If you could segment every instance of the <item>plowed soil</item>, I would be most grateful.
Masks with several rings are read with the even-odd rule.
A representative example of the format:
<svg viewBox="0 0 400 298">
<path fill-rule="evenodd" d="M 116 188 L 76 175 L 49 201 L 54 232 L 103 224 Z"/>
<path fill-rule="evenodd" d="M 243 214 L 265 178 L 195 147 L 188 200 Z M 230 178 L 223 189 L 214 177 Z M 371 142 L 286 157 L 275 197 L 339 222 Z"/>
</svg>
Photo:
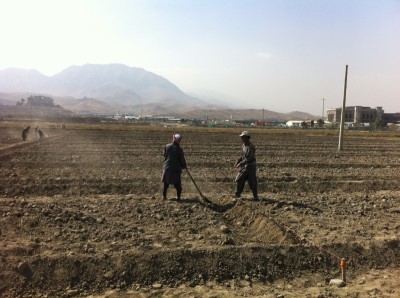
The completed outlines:
<svg viewBox="0 0 400 298">
<path fill-rule="evenodd" d="M 338 131 L 251 130 L 257 156 L 260 202 L 253 202 L 247 184 L 242 199 L 232 202 L 236 169 L 231 168 L 240 154 L 241 146 L 238 129 L 166 128 L 100 125 L 94 126 L 72 126 L 65 130 L 47 127 L 44 141 L 36 141 L 31 134 L 27 142 L 20 141 L 20 128 L 0 128 L 0 257 L 0 296 L 7 297 L 400 297 L 400 134 L 345 132 L 343 151 L 338 152 Z M 209 204 L 200 196 L 186 172 L 183 173 L 183 200 L 176 201 L 173 186 L 169 190 L 167 202 L 161 199 L 162 150 L 175 132 L 180 132 L 189 170 L 202 193 L 214 204 Z M 347 263 L 347 285 L 341 288 L 329 284 L 329 280 L 342 278 L 340 262 L 343 257 Z"/>
</svg>

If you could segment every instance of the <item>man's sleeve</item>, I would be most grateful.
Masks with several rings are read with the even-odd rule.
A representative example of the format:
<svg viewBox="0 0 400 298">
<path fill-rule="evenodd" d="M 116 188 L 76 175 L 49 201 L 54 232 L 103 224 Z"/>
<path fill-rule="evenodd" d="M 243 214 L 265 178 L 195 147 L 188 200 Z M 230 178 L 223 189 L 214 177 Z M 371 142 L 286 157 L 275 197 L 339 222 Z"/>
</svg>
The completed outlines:
<svg viewBox="0 0 400 298">
<path fill-rule="evenodd" d="M 181 153 L 180 156 L 180 164 L 182 168 L 182 169 L 186 169 L 186 162 L 183 150 L 180 148 L 181 149 L 180 152 Z"/>
</svg>

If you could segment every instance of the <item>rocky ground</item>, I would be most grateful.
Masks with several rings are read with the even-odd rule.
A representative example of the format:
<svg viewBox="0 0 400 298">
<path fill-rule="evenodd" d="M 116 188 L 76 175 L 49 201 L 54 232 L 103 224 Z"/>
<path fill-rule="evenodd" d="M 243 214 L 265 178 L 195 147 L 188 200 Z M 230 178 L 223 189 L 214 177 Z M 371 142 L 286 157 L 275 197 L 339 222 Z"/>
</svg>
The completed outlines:
<svg viewBox="0 0 400 298">
<path fill-rule="evenodd" d="M 187 174 L 183 173 L 184 198 L 181 202 L 175 201 L 173 188 L 169 192 L 169 201 L 162 201 L 160 195 L 161 185 L 162 149 L 175 131 L 169 128 L 137 127 L 111 127 L 102 125 L 88 128 L 77 126 L 64 131 L 48 126 L 47 137 L 42 143 L 33 139 L 23 143 L 19 141 L 20 134 L 17 128 L 1 128 L 0 161 L 0 236 L 2 248 L 0 252 L 0 295 L 6 297 L 299 297 L 399 297 L 400 249 L 400 136 L 391 134 L 346 134 L 344 151 L 337 153 L 337 134 L 324 131 L 303 132 L 254 130 L 252 139 L 257 148 L 259 186 L 261 202 L 253 202 L 247 188 L 243 198 L 232 203 L 235 171 L 230 168 L 240 153 L 240 139 L 237 130 L 215 130 L 180 128 L 190 172 L 204 194 L 214 204 L 208 204 L 198 193 Z M 343 257 L 347 262 L 347 286 L 328 285 L 330 280 L 342 277 L 340 262 Z"/>
</svg>

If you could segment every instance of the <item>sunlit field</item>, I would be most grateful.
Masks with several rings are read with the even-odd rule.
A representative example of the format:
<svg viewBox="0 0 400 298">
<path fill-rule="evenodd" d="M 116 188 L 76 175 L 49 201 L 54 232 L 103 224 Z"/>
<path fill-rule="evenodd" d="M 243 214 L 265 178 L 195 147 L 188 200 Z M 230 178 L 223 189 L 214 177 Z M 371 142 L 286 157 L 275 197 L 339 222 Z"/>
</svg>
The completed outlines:
<svg viewBox="0 0 400 298">
<path fill-rule="evenodd" d="M 319 129 L 311 130 L 236 128 L 168 127 L 122 124 L 68 124 L 65 130 L 57 123 L 37 123 L 47 136 L 38 142 L 31 133 L 26 142 L 21 139 L 22 122 L 0 122 L 0 194 L 1 234 L 3 246 L 1 268 L 3 282 L 0 293 L 7 297 L 34 295 L 39 292 L 51 296 L 83 296 L 108 294 L 115 298 L 149 294 L 178 296 L 193 295 L 262 295 L 280 288 L 289 298 L 300 293 L 343 295 L 364 294 L 359 278 L 369 279 L 375 274 L 371 269 L 384 270 L 388 277 L 381 291 L 389 298 L 400 294 L 394 284 L 396 280 L 387 270 L 399 270 L 399 225 L 400 139 L 398 133 L 345 131 L 343 149 L 338 153 L 338 130 Z M 167 203 L 161 200 L 162 150 L 176 132 L 183 134 L 182 144 L 190 172 L 201 191 L 213 204 L 208 204 L 199 194 L 186 172 L 182 173 L 183 185 L 182 202 L 176 202 L 173 187 L 169 190 Z M 242 130 L 250 130 L 256 149 L 260 202 L 251 201 L 252 196 L 247 185 L 240 201 L 232 202 L 236 170 L 231 167 L 240 155 L 241 143 L 239 136 Z M 329 286 L 329 279 L 341 277 L 339 262 L 342 257 L 348 261 L 348 284 L 345 289 Z"/>
</svg>

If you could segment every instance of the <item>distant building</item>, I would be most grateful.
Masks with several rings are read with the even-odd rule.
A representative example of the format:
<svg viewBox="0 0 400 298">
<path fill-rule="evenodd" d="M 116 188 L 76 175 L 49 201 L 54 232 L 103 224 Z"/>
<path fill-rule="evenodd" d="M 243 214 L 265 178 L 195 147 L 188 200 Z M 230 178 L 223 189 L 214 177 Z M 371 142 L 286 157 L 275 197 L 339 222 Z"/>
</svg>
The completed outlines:
<svg viewBox="0 0 400 298">
<path fill-rule="evenodd" d="M 345 108 L 344 115 L 344 122 L 361 123 L 372 123 L 378 120 L 384 120 L 384 110 L 380 107 L 372 108 L 368 107 L 356 106 L 350 106 Z M 327 109 L 328 122 L 341 122 L 341 116 L 342 108 Z"/>
<path fill-rule="evenodd" d="M 54 99 L 50 97 L 39 95 L 33 96 L 35 95 L 32 95 L 27 98 L 27 103 L 28 103 L 35 106 L 52 107 L 54 107 Z"/>
<path fill-rule="evenodd" d="M 297 128 L 301 127 L 301 123 L 305 121 L 299 120 L 290 120 L 292 121 L 287 121 L 286 123 L 286 127 Z"/>
<path fill-rule="evenodd" d="M 400 113 L 385 113 L 384 112 L 382 120 L 383 119 L 386 123 L 400 123 Z"/>
</svg>

